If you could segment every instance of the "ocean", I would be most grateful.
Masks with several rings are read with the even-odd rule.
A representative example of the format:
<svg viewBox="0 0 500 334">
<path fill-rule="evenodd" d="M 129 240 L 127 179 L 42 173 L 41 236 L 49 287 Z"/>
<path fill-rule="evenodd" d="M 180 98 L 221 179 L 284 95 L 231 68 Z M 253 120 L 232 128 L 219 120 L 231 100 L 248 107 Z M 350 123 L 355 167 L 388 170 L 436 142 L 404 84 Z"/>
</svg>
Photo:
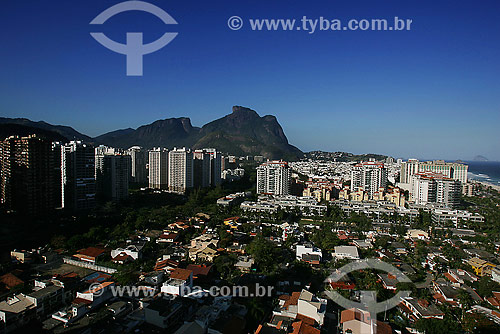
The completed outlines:
<svg viewBox="0 0 500 334">
<path fill-rule="evenodd" d="M 500 186 L 500 162 L 496 161 L 485 161 L 487 162 L 479 161 L 465 161 L 465 163 L 469 165 L 468 171 L 468 175 L 469 179 L 486 182 Z"/>
</svg>

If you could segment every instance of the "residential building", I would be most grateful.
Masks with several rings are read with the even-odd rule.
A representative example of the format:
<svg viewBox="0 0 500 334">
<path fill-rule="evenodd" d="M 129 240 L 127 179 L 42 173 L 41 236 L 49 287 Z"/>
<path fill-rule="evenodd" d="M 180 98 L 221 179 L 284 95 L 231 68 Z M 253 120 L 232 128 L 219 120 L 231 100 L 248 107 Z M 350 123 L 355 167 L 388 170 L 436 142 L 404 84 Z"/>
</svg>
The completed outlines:
<svg viewBox="0 0 500 334">
<path fill-rule="evenodd" d="M 213 148 L 208 148 L 210 149 L 203 149 L 210 154 L 210 185 L 216 187 L 214 186 L 220 185 L 222 181 L 221 176 L 223 168 L 222 167 L 222 156 L 220 152 L 217 152 L 217 150 Z"/>
<path fill-rule="evenodd" d="M 297 245 L 296 248 L 296 259 L 316 265 L 319 265 L 322 259 L 322 250 L 312 245 Z"/>
<path fill-rule="evenodd" d="M 351 185 L 350 189 L 352 193 L 362 188 L 369 196 L 369 198 L 373 198 L 376 192 L 378 192 L 381 188 L 385 188 L 387 185 L 387 177 L 388 173 L 383 163 L 372 161 L 363 162 L 356 165 L 352 168 L 351 175 Z"/>
<path fill-rule="evenodd" d="M 131 174 L 131 156 L 120 153 L 110 152 L 101 146 L 96 148 L 95 162 L 96 168 L 95 172 L 96 182 L 96 191 L 97 197 L 104 201 L 109 200 L 120 200 L 128 197 L 128 191 Z"/>
<path fill-rule="evenodd" d="M 412 176 L 418 173 L 425 172 L 429 172 L 437 174 L 441 174 L 446 177 L 455 180 L 460 181 L 462 184 L 467 183 L 467 177 L 468 165 L 461 163 L 457 162 L 449 163 L 442 160 L 430 161 L 425 162 L 421 162 L 415 159 L 409 159 L 408 161 L 401 164 L 400 181 L 402 183 L 410 183 L 411 177 Z"/>
<path fill-rule="evenodd" d="M 160 148 L 154 148 L 149 151 L 149 161 L 148 165 L 149 169 L 149 187 L 155 189 L 168 189 L 168 150 Z"/>
<path fill-rule="evenodd" d="M 95 154 L 93 146 L 85 144 L 80 141 L 72 141 L 69 143 L 61 146 L 61 161 L 62 193 L 62 207 L 70 210 L 74 210 L 78 211 L 91 209 L 95 207 L 96 186 L 95 175 Z"/>
<path fill-rule="evenodd" d="M 188 149 L 184 148 L 180 149 L 175 148 L 167 154 L 169 158 L 168 165 L 168 181 L 170 191 L 178 192 L 182 193 L 186 191 L 186 189 L 193 187 L 193 153 Z"/>
<path fill-rule="evenodd" d="M 193 185 L 195 188 L 202 187 L 209 187 L 211 183 L 211 154 L 204 150 L 195 150 L 193 153 Z"/>
<path fill-rule="evenodd" d="M 124 153 L 131 156 L 131 182 L 139 184 L 145 184 L 148 180 L 148 173 L 147 169 L 148 159 L 148 151 L 139 146 L 134 146 L 130 148 Z"/>
<path fill-rule="evenodd" d="M 161 288 L 161 292 L 168 294 L 177 295 L 184 295 L 190 291 L 187 290 L 193 286 L 193 272 L 190 270 L 177 268 L 171 271 L 169 279 L 165 282 Z"/>
<path fill-rule="evenodd" d="M 439 203 L 444 205 L 445 207 L 452 208 L 456 207 L 459 203 L 460 198 L 461 186 L 459 181 L 446 177 L 441 174 L 436 174 L 432 172 L 421 172 L 415 174 L 410 177 L 410 200 L 416 204 Z"/>
<path fill-rule="evenodd" d="M 342 333 L 357 334 L 368 334 L 372 333 L 383 334 L 392 334 L 392 330 L 389 324 L 379 321 L 375 319 L 371 319 L 370 313 L 364 310 L 354 308 L 350 309 L 344 310 L 341 313 L 340 323 L 342 327 Z"/>
<path fill-rule="evenodd" d="M 492 269 L 496 267 L 495 265 L 485 260 L 475 257 L 472 258 L 466 261 L 471 266 L 477 276 L 488 276 L 492 274 Z"/>
<path fill-rule="evenodd" d="M 417 299 L 413 297 L 405 297 L 401 298 L 401 302 L 399 305 L 400 310 L 412 321 L 416 321 L 420 319 L 444 319 L 444 312 L 437 308 L 435 304 L 430 303 L 426 300 L 421 299 Z"/>
<path fill-rule="evenodd" d="M 262 164 L 257 168 L 257 193 L 261 194 L 284 195 L 289 195 L 291 175 L 290 170 L 287 162 L 281 161 L 269 161 Z"/>
<path fill-rule="evenodd" d="M 9 210 L 13 210 L 22 213 L 33 215 L 48 213 L 57 206 L 56 202 L 61 189 L 55 189 L 54 175 L 54 163 L 51 142 L 34 135 L 25 137 L 11 136 L 0 143 L 0 168 L 1 174 L 0 187 L 1 203 Z"/>
<path fill-rule="evenodd" d="M 333 257 L 337 259 L 351 259 L 355 260 L 360 258 L 358 252 L 358 250 L 356 246 L 336 246 L 334 251 L 332 254 Z"/>
</svg>

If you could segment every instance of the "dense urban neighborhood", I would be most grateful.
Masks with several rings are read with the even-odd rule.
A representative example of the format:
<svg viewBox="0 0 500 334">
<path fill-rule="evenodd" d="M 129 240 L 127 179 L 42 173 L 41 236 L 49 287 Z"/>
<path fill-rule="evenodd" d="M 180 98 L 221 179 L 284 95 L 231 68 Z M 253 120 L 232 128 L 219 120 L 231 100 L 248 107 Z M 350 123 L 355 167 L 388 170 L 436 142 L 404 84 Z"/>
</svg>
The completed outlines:
<svg viewBox="0 0 500 334">
<path fill-rule="evenodd" d="M 137 145 L 126 150 L 74 141 L 66 143 L 53 142 L 36 135 L 7 137 L 1 144 L 2 243 L 4 256 L 0 268 L 0 333 L 44 332 L 49 333 L 303 333 L 500 333 L 500 193 L 494 187 L 468 179 L 467 165 L 461 162 L 404 160 L 381 156 L 355 156 L 343 153 L 312 152 L 297 161 L 270 160 L 262 156 L 232 156 L 214 149 L 158 148 L 147 150 Z M 375 313 L 361 304 L 368 291 L 379 302 L 397 299 L 390 307 Z M 347 307 L 331 296 L 357 302 L 358 307 Z M 349 264 L 362 262 L 371 265 L 346 271 Z M 379 264 L 391 265 L 388 273 Z"/>
</svg>

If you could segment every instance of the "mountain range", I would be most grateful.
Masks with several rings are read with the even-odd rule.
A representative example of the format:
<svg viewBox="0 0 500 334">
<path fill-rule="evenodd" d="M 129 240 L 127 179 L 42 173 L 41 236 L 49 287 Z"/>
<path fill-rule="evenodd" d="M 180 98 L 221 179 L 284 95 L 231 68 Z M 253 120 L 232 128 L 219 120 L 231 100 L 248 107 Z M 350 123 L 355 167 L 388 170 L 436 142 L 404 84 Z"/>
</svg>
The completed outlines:
<svg viewBox="0 0 500 334">
<path fill-rule="evenodd" d="M 189 147 L 194 149 L 212 147 L 222 152 L 241 156 L 250 155 L 261 155 L 267 158 L 295 159 L 303 156 L 303 152 L 289 143 L 284 131 L 274 115 L 259 116 L 255 110 L 239 106 L 234 106 L 230 114 L 199 127 L 192 126 L 190 119 L 185 117 L 163 119 L 134 129 L 130 128 L 113 131 L 93 138 L 79 132 L 68 126 L 54 125 L 41 121 L 37 122 L 22 118 L 0 118 L 0 139 L 12 135 L 26 135 L 35 133 L 53 140 L 65 141 L 70 140 L 80 140 L 97 145 L 104 145 L 126 149 L 135 145 L 149 149 L 155 147 Z"/>
</svg>

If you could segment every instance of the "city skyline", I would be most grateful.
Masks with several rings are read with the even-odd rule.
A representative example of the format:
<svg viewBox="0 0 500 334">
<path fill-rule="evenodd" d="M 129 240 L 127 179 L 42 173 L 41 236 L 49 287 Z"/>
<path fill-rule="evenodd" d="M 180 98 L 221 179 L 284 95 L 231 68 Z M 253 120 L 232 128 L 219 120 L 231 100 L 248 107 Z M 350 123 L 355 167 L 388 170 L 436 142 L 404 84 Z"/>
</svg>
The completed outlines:
<svg viewBox="0 0 500 334">
<path fill-rule="evenodd" d="M 279 119 L 290 143 L 305 151 L 317 150 L 383 154 L 405 158 L 435 158 L 472 160 L 478 154 L 493 160 L 500 160 L 497 128 L 500 120 L 498 110 L 498 60 L 500 53 L 496 36 L 487 31 L 498 31 L 500 23 L 496 19 L 498 3 L 494 1 L 456 3 L 451 6 L 444 2 L 389 2 L 382 4 L 364 1 L 324 3 L 312 8 L 303 3 L 291 9 L 283 4 L 227 3 L 207 4 L 151 1 L 173 16 L 179 24 L 166 30 L 179 32 L 179 36 L 164 49 L 145 57 L 143 78 L 125 77 L 125 56 L 110 52 L 94 41 L 89 34 L 94 28 L 88 24 L 97 14 L 117 2 L 72 2 L 71 6 L 61 1 L 47 3 L 7 1 L 0 16 L 3 28 L 0 37 L 6 46 L 0 60 L 4 64 L 0 95 L 2 116 L 26 118 L 71 126 L 77 130 L 92 136 L 122 128 L 135 127 L 170 117 L 190 117 L 195 127 L 228 114 L 232 105 L 248 106 L 262 115 L 273 114 Z M 413 20 L 412 30 L 399 32 L 354 31 L 342 32 L 252 31 L 246 25 L 239 32 L 227 28 L 227 18 L 238 14 L 245 20 L 252 18 L 300 18 L 304 16 L 336 18 L 390 18 L 396 16 Z M 122 13 L 101 28 L 113 39 L 123 42 L 126 31 L 143 31 L 148 43 L 165 31 L 165 26 L 146 13 Z"/>
</svg>

